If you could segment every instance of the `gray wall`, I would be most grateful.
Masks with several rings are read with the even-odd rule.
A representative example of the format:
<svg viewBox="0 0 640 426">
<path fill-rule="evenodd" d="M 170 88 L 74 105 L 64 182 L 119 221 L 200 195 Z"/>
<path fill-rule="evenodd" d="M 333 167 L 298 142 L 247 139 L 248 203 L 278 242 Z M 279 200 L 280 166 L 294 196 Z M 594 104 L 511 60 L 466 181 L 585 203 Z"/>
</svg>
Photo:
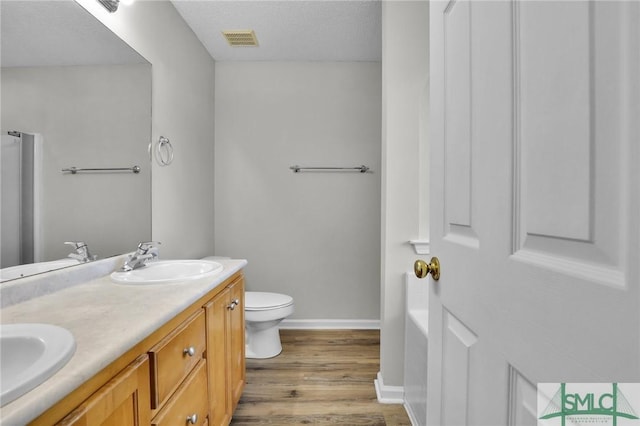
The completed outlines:
<svg viewBox="0 0 640 426">
<path fill-rule="evenodd" d="M 219 62 L 216 66 L 216 87 L 215 216 L 216 254 L 249 259 L 246 273 L 248 289 L 287 293 L 295 299 L 296 308 L 293 319 L 335 319 L 378 320 L 380 310 L 380 164 L 381 74 L 380 63 L 325 63 Z M 372 168 L 372 173 L 293 173 L 289 168 L 293 164 L 325 166 L 354 166 L 364 164 Z"/>
<path fill-rule="evenodd" d="M 130 5 L 121 5 L 117 13 L 109 14 L 96 0 L 76 0 L 85 8 L 114 32 L 152 64 L 152 140 L 157 141 L 160 136 L 169 137 L 175 149 L 175 160 L 170 166 L 161 167 L 154 163 L 152 171 L 152 238 L 162 242 L 160 252 L 162 258 L 196 258 L 212 254 L 214 249 L 213 214 L 214 94 L 214 61 L 169 1 L 137 1 Z"/>
<path fill-rule="evenodd" d="M 235 186 L 256 186 L 257 205 L 242 192 L 227 197 L 226 208 L 235 212 L 215 220 L 217 232 L 232 226 L 246 241 L 242 252 L 225 244 L 232 238 L 217 235 L 216 253 L 249 258 L 249 288 L 288 292 L 297 298 L 297 317 L 336 317 L 357 314 L 364 318 L 382 318 L 381 373 L 389 386 L 402 385 L 403 331 L 402 274 L 410 269 L 415 255 L 406 240 L 428 236 L 419 211 L 422 204 L 414 196 L 421 191 L 419 165 L 421 120 L 428 74 L 422 69 L 428 62 L 428 2 L 414 2 L 383 2 L 383 37 L 384 99 L 383 162 L 385 169 L 382 204 L 382 248 L 379 244 L 380 225 L 373 233 L 375 253 L 368 251 L 369 236 L 358 236 L 358 258 L 368 260 L 357 263 L 362 269 L 337 282 L 323 279 L 329 269 L 347 268 L 342 259 L 329 264 L 318 258 L 315 236 L 326 229 L 315 233 L 303 232 L 309 239 L 270 240 L 268 216 L 259 215 L 265 196 L 258 190 L 275 191 L 281 200 L 272 207 L 283 212 L 280 227 L 287 228 L 286 222 L 294 223 L 294 213 L 307 218 L 306 229 L 318 226 L 311 221 L 323 214 L 302 215 L 304 203 L 290 201 L 311 199 L 316 186 L 301 184 L 326 177 L 319 175 L 294 176 L 286 167 L 297 162 L 333 160 L 334 156 L 309 155 L 316 152 L 298 137 L 312 117 L 318 117 L 323 129 L 310 125 L 304 134 L 314 140 L 331 141 L 324 132 L 340 130 L 350 122 L 334 125 L 316 112 L 304 107 L 314 96 L 328 105 L 333 92 L 339 100 L 342 90 L 320 93 L 325 75 L 317 71 L 303 85 L 299 76 L 288 82 L 296 68 L 288 64 L 274 64 L 278 69 L 262 76 L 264 64 L 217 64 L 218 71 L 227 66 L 247 69 L 258 82 L 246 78 L 236 81 L 236 97 L 274 103 L 260 108 L 248 102 L 246 119 L 236 112 L 235 127 L 240 134 L 263 120 L 262 115 L 278 115 L 283 120 L 272 128 L 265 127 L 259 138 L 267 147 L 258 152 L 272 161 L 250 160 L 262 168 L 245 174 L 237 173 L 216 184 L 217 189 Z M 165 241 L 164 254 L 170 257 L 192 257 L 213 252 L 213 166 L 213 61 L 171 5 L 165 2 L 137 2 L 110 16 L 95 0 L 77 0 L 80 4 L 105 23 L 153 64 L 153 137 L 169 136 L 176 145 L 176 166 L 153 170 L 153 237 Z M 281 203 L 286 192 L 269 183 L 270 173 L 263 172 L 269 163 L 277 168 L 281 180 L 296 178 L 289 204 Z M 341 190 L 362 181 L 352 180 L 363 176 L 338 176 L 332 185 Z M 370 287 L 352 283 L 378 279 L 370 271 L 379 268 L 381 255 L 383 264 L 380 280 Z M 342 152 L 341 160 L 359 163 L 368 161 L 365 155 Z M 367 206 L 353 209 L 366 217 L 378 215 Z M 293 254 L 289 259 L 291 268 L 283 268 L 279 256 Z M 220 214 L 225 197 L 218 193 L 216 214 Z M 380 97 L 365 104 L 379 109 Z M 375 180 L 380 181 L 379 168 L 372 163 Z M 216 159 L 217 167 L 223 162 L 221 146 Z M 220 110 L 214 115 L 218 126 L 222 125 Z M 243 227 L 249 227 L 257 232 L 256 236 L 249 235 Z M 365 309 L 350 309 L 354 300 Z M 218 78 L 217 91 L 227 90 Z M 350 294 L 346 302 L 339 297 L 345 291 Z M 262 227 L 250 224 L 247 219 L 255 219 Z M 245 140 L 230 145 L 240 149 Z M 374 149 L 380 150 L 379 134 Z M 239 160 L 228 157 L 229 161 L 239 165 Z M 349 81 L 361 82 L 362 75 Z M 338 149 L 349 152 L 349 147 L 343 146 Z M 217 96 L 219 108 L 225 107 Z M 258 259 L 270 264 L 260 266 Z M 251 249 L 253 242 L 261 249 Z M 326 306 L 335 301 L 338 307 Z M 312 67 L 320 64 L 298 64 Z M 343 83 L 343 91 L 351 85 Z M 307 157 L 304 149 L 311 149 Z"/>
<path fill-rule="evenodd" d="M 149 65 L 115 65 L 107 66 L 3 68 L 1 77 L 2 93 L 2 131 L 14 130 L 41 134 L 43 139 L 42 183 L 41 206 L 41 260 L 61 259 L 74 250 L 62 243 L 75 240 L 87 242 L 92 253 L 101 258 L 133 250 L 139 241 L 150 238 L 151 173 L 147 149 L 151 128 L 151 74 Z M 61 169 L 73 166 L 81 168 L 104 167 L 130 167 L 138 164 L 141 168 L 140 174 L 124 173 L 62 174 Z"/>
</svg>

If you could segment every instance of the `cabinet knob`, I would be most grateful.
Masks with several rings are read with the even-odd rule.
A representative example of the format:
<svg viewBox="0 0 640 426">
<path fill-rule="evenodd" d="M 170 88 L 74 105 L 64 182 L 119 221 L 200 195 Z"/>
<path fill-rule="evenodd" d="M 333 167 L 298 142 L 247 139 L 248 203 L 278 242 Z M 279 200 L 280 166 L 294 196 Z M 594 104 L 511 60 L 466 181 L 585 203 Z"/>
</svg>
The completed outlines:
<svg viewBox="0 0 640 426">
<path fill-rule="evenodd" d="M 234 299 L 228 306 L 227 305 L 228 309 L 233 310 L 239 305 L 239 299 Z"/>
<path fill-rule="evenodd" d="M 194 413 L 186 418 L 187 423 L 194 424 L 196 424 L 197 420 L 197 414 Z"/>
<path fill-rule="evenodd" d="M 237 306 L 238 306 L 240 302 L 239 299 L 235 298 L 237 299 L 234 299 L 232 303 L 236 305 Z"/>
<path fill-rule="evenodd" d="M 184 355 L 188 355 L 192 357 L 195 355 L 196 351 L 196 349 L 192 346 L 189 347 L 184 349 L 183 352 Z"/>
</svg>

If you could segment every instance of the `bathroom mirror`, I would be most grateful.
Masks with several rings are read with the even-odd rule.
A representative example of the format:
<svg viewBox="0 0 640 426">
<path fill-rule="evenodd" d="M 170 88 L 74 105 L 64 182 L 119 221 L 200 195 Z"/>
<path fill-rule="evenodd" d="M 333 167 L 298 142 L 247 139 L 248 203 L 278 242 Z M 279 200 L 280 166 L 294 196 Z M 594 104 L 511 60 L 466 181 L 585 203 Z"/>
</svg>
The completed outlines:
<svg viewBox="0 0 640 426">
<path fill-rule="evenodd" d="M 84 241 L 92 254 L 104 258 L 134 250 L 138 242 L 151 240 L 151 166 L 148 148 L 151 138 L 151 64 L 73 0 L 29 1 L 2 0 L 0 4 L 1 84 L 2 179 L 0 277 L 4 280 L 79 263 L 68 255 L 76 250 L 65 241 Z M 106 169 L 72 173 L 62 170 L 73 168 Z M 20 264 L 31 264 L 15 273 L 8 273 Z M 132 172 L 136 165 L 140 172 Z"/>
</svg>

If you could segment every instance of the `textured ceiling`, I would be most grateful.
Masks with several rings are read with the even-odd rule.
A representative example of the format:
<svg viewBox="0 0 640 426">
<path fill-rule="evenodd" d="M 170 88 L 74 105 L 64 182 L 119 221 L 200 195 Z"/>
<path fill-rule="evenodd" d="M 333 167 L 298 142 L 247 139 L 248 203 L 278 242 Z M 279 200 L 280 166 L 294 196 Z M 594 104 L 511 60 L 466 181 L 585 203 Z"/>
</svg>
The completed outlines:
<svg viewBox="0 0 640 426">
<path fill-rule="evenodd" d="M 316 0 L 310 1 L 294 0 L 274 1 L 173 0 L 173 4 L 207 49 L 213 58 L 219 61 L 244 60 L 269 61 L 381 61 L 381 2 L 377 0 Z M 1 31 L 0 64 L 4 66 L 50 66 L 136 63 L 145 62 L 142 58 L 73 0 L 44 1 L 0 0 Z M 222 30 L 254 29 L 259 43 L 258 47 L 230 47 L 222 35 Z"/>
<path fill-rule="evenodd" d="M 315 0 L 311 1 L 295 0 L 273 1 L 269 0 L 255 1 L 236 0 L 232 1 L 210 0 L 172 0 L 173 4 L 215 60 L 224 61 L 381 61 L 381 2 L 377 0 Z M 259 47 L 229 47 L 221 31 L 251 29 L 256 31 Z"/>
<path fill-rule="evenodd" d="M 116 36 L 94 17 L 73 0 L 45 1 L 20 1 L 0 0 L 1 53 L 0 64 L 4 67 L 29 66 L 55 66 L 142 63 L 147 62 L 129 46 Z"/>
</svg>

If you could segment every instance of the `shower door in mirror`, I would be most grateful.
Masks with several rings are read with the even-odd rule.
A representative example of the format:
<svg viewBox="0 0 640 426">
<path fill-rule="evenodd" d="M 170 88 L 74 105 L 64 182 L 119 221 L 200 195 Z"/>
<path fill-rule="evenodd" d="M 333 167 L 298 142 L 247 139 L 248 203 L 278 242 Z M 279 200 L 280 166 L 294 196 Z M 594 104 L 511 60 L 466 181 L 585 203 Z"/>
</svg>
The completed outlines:
<svg viewBox="0 0 640 426">
<path fill-rule="evenodd" d="M 37 200 L 38 182 L 33 170 L 38 167 L 37 162 L 37 150 L 40 146 L 36 147 L 36 135 L 30 135 L 14 132 L 2 135 L 2 144 L 0 158 L 2 162 L 1 169 L 1 190 L 0 215 L 2 222 L 0 226 L 1 232 L 1 241 L 0 262 L 2 268 L 33 262 L 36 256 L 34 250 L 36 241 L 34 241 L 38 218 L 34 216 Z"/>
</svg>

